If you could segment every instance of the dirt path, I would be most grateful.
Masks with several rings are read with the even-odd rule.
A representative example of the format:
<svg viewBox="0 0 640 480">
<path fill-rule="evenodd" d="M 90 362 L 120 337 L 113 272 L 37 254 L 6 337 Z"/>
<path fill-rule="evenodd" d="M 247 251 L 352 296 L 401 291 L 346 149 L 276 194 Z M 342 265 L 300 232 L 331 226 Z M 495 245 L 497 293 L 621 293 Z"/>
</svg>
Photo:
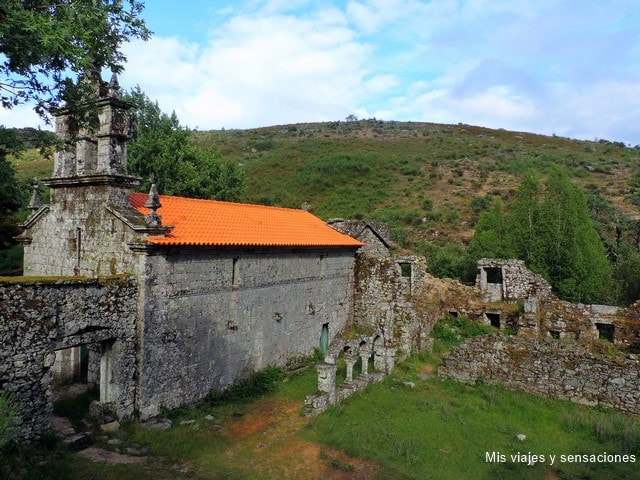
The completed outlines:
<svg viewBox="0 0 640 480">
<path fill-rule="evenodd" d="M 308 424 L 309 419 L 299 415 L 300 404 L 275 397 L 258 401 L 241 418 L 227 422 L 221 432 L 233 441 L 233 445 L 227 453 L 231 460 L 235 457 L 240 457 L 247 448 L 255 453 L 255 459 L 247 466 L 272 478 L 312 480 L 316 479 L 339 480 L 345 479 L 360 480 L 373 479 L 380 469 L 377 465 L 362 459 L 350 457 L 338 452 L 299 438 L 296 433 Z"/>
</svg>

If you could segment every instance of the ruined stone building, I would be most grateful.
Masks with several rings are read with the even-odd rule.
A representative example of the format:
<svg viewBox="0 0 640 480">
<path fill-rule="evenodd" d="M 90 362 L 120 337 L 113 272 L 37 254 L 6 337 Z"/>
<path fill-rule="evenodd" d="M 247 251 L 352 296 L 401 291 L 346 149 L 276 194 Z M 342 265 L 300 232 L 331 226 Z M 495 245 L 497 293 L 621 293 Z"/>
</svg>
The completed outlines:
<svg viewBox="0 0 640 480">
<path fill-rule="evenodd" d="M 0 284 L 0 390 L 12 393 L 20 405 L 22 439 L 36 439 L 49 429 L 54 373 L 71 375 L 98 388 L 101 407 L 117 418 L 151 419 L 164 410 L 195 402 L 269 365 L 283 365 L 318 348 L 326 354 L 318 369 L 318 390 L 307 398 L 308 413 L 316 413 L 390 372 L 397 361 L 417 350 L 430 349 L 432 324 L 444 316 L 464 315 L 511 334 L 479 340 L 474 348 L 462 348 L 445 360 L 441 374 L 467 381 L 482 378 L 533 390 L 640 412 L 638 358 L 618 359 L 611 366 L 584 350 L 566 350 L 566 340 L 579 347 L 601 339 L 628 351 L 640 351 L 640 305 L 629 309 L 567 303 L 555 298 L 548 283 L 517 260 L 481 259 L 476 287 L 427 276 L 424 257 L 392 256 L 388 227 L 367 221 L 332 220 L 327 223 L 302 210 L 158 195 L 155 183 L 148 194 L 133 191 L 140 181 L 127 173 L 128 105 L 120 100 L 117 79 L 99 85 L 99 129 L 71 136 L 66 115 L 57 117 L 56 130 L 68 147 L 55 154 L 53 177 L 44 181 L 51 189 L 50 203 L 42 206 L 34 196 L 31 214 L 19 239 L 24 246 L 24 277 Z M 346 378 L 337 383 L 338 357 L 345 359 Z M 567 367 L 576 362 L 590 366 L 589 374 Z M 587 377 L 588 383 L 567 393 L 565 385 L 577 385 Z M 608 378 L 605 392 L 595 386 Z M 553 376 L 561 364 L 564 376 Z"/>
</svg>

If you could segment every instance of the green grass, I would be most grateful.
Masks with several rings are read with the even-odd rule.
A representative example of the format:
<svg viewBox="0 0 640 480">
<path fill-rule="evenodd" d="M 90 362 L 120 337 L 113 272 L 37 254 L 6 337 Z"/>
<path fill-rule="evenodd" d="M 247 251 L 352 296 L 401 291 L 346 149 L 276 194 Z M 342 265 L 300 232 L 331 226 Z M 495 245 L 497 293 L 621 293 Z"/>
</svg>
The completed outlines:
<svg viewBox="0 0 640 480">
<path fill-rule="evenodd" d="M 637 463 L 560 463 L 559 455 L 630 454 L 640 461 L 640 425 L 636 418 L 604 410 L 590 408 L 563 401 L 543 398 L 484 384 L 469 385 L 422 374 L 429 365 L 437 364 L 440 356 L 434 353 L 421 353 L 398 365 L 393 375 L 329 409 L 324 415 L 300 423 L 303 427 L 290 433 L 286 440 L 293 452 L 300 441 L 320 443 L 317 461 L 347 475 L 357 470 L 357 457 L 379 465 L 378 479 L 585 479 L 637 478 Z M 282 478 L 264 467 L 275 447 L 255 448 L 256 443 L 263 441 L 259 428 L 252 437 L 231 437 L 225 425 L 252 415 L 271 402 L 295 402 L 301 406 L 306 395 L 315 390 L 317 373 L 311 368 L 278 382 L 268 383 L 277 386 L 258 398 L 252 393 L 232 401 L 207 402 L 169 412 L 174 427 L 164 431 L 145 429 L 135 423 L 125 423 L 120 430 L 107 437 L 121 439 L 118 449 L 136 448 L 154 460 L 141 465 L 108 466 L 82 459 L 51 439 L 39 447 L 19 447 L 0 456 L 0 478 L 73 480 L 90 478 L 95 480 L 148 479 L 257 479 Z M 511 461 L 511 454 L 545 455 L 545 461 L 532 466 Z M 66 414 L 82 408 L 87 399 L 81 400 L 79 405 L 68 402 L 57 406 L 57 412 Z M 486 457 L 494 452 L 505 455 L 505 462 L 488 462 Z M 515 436 L 521 432 L 527 439 L 521 443 Z M 557 455 L 555 466 L 550 465 L 550 455 Z M 100 439 L 98 445 L 113 449 Z M 183 419 L 196 422 L 181 425 Z M 268 417 L 274 414 L 266 410 L 263 415 Z"/>
<path fill-rule="evenodd" d="M 379 478 L 416 479 L 475 479 L 479 478 L 522 479 L 544 479 L 552 471 L 561 478 L 594 478 L 603 479 L 636 478 L 637 463 L 619 463 L 601 464 L 556 462 L 554 466 L 550 465 L 550 455 L 618 453 L 634 455 L 640 461 L 640 433 L 637 420 L 620 414 L 601 412 L 567 402 L 542 398 L 487 385 L 467 385 L 435 378 L 422 382 L 411 376 L 394 375 L 383 382 L 331 409 L 315 421 L 305 435 L 330 447 L 345 451 L 348 455 L 368 458 L 385 467 Z M 545 455 L 546 461 L 532 466 L 512 461 L 511 456 L 519 453 Z M 506 456 L 506 462 L 498 463 L 487 462 L 487 453 L 498 452 Z M 404 380 L 412 380 L 416 386 L 411 388 L 403 384 Z M 526 440 L 521 442 L 516 439 L 518 433 L 526 434 Z"/>
</svg>

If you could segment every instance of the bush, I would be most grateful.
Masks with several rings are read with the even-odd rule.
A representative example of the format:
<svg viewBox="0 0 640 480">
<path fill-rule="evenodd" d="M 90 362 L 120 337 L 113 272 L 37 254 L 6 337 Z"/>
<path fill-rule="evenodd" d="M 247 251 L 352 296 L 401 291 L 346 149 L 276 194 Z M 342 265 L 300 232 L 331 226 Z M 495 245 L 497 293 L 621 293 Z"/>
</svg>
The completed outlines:
<svg viewBox="0 0 640 480">
<path fill-rule="evenodd" d="M 208 400 L 210 404 L 215 405 L 231 401 L 237 401 L 251 399 L 274 391 L 277 387 L 285 378 L 285 373 L 283 369 L 275 366 L 269 366 L 261 370 L 252 374 L 247 378 L 232 386 L 228 389 L 224 391 L 214 391 L 209 394 Z"/>
<path fill-rule="evenodd" d="M 2 393 L 0 396 L 0 450 L 11 444 L 17 437 L 18 431 L 16 427 L 17 418 L 17 407 L 8 394 Z"/>
<path fill-rule="evenodd" d="M 448 317 L 440 320 L 435 324 L 431 332 L 431 337 L 439 341 L 448 347 L 452 347 L 460 343 L 466 339 L 482 335 L 486 335 L 494 331 L 492 327 L 476 322 L 472 321 L 466 317 Z"/>
</svg>

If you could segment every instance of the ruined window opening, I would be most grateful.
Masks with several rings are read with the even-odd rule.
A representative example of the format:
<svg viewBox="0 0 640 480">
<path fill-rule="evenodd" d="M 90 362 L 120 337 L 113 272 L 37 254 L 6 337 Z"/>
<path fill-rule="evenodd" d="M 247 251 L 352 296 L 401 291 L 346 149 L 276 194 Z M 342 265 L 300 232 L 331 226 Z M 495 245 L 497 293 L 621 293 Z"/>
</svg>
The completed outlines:
<svg viewBox="0 0 640 480">
<path fill-rule="evenodd" d="M 449 311 L 449 316 L 452 318 L 458 318 L 459 314 L 457 311 L 453 310 Z"/>
<path fill-rule="evenodd" d="M 598 332 L 598 338 L 614 343 L 614 332 L 615 328 L 613 324 L 603 323 L 596 323 L 595 325 Z"/>
<path fill-rule="evenodd" d="M 485 269 L 487 283 L 498 284 L 503 283 L 502 268 L 498 267 L 490 267 Z"/>
<path fill-rule="evenodd" d="M 232 279 L 231 281 L 232 287 L 238 287 L 239 285 L 239 263 L 238 265 L 239 258 L 233 258 L 232 263 Z"/>
<path fill-rule="evenodd" d="M 555 339 L 559 339 L 561 338 L 560 335 L 561 332 L 557 330 L 549 330 L 549 334 L 551 338 Z"/>
<path fill-rule="evenodd" d="M 500 329 L 501 325 L 500 318 L 500 314 L 498 313 L 492 313 L 486 312 L 485 315 L 491 326 L 495 328 Z"/>
<path fill-rule="evenodd" d="M 401 271 L 401 276 L 407 278 L 411 278 L 412 272 L 412 264 L 410 263 L 399 263 L 399 264 Z"/>
</svg>

